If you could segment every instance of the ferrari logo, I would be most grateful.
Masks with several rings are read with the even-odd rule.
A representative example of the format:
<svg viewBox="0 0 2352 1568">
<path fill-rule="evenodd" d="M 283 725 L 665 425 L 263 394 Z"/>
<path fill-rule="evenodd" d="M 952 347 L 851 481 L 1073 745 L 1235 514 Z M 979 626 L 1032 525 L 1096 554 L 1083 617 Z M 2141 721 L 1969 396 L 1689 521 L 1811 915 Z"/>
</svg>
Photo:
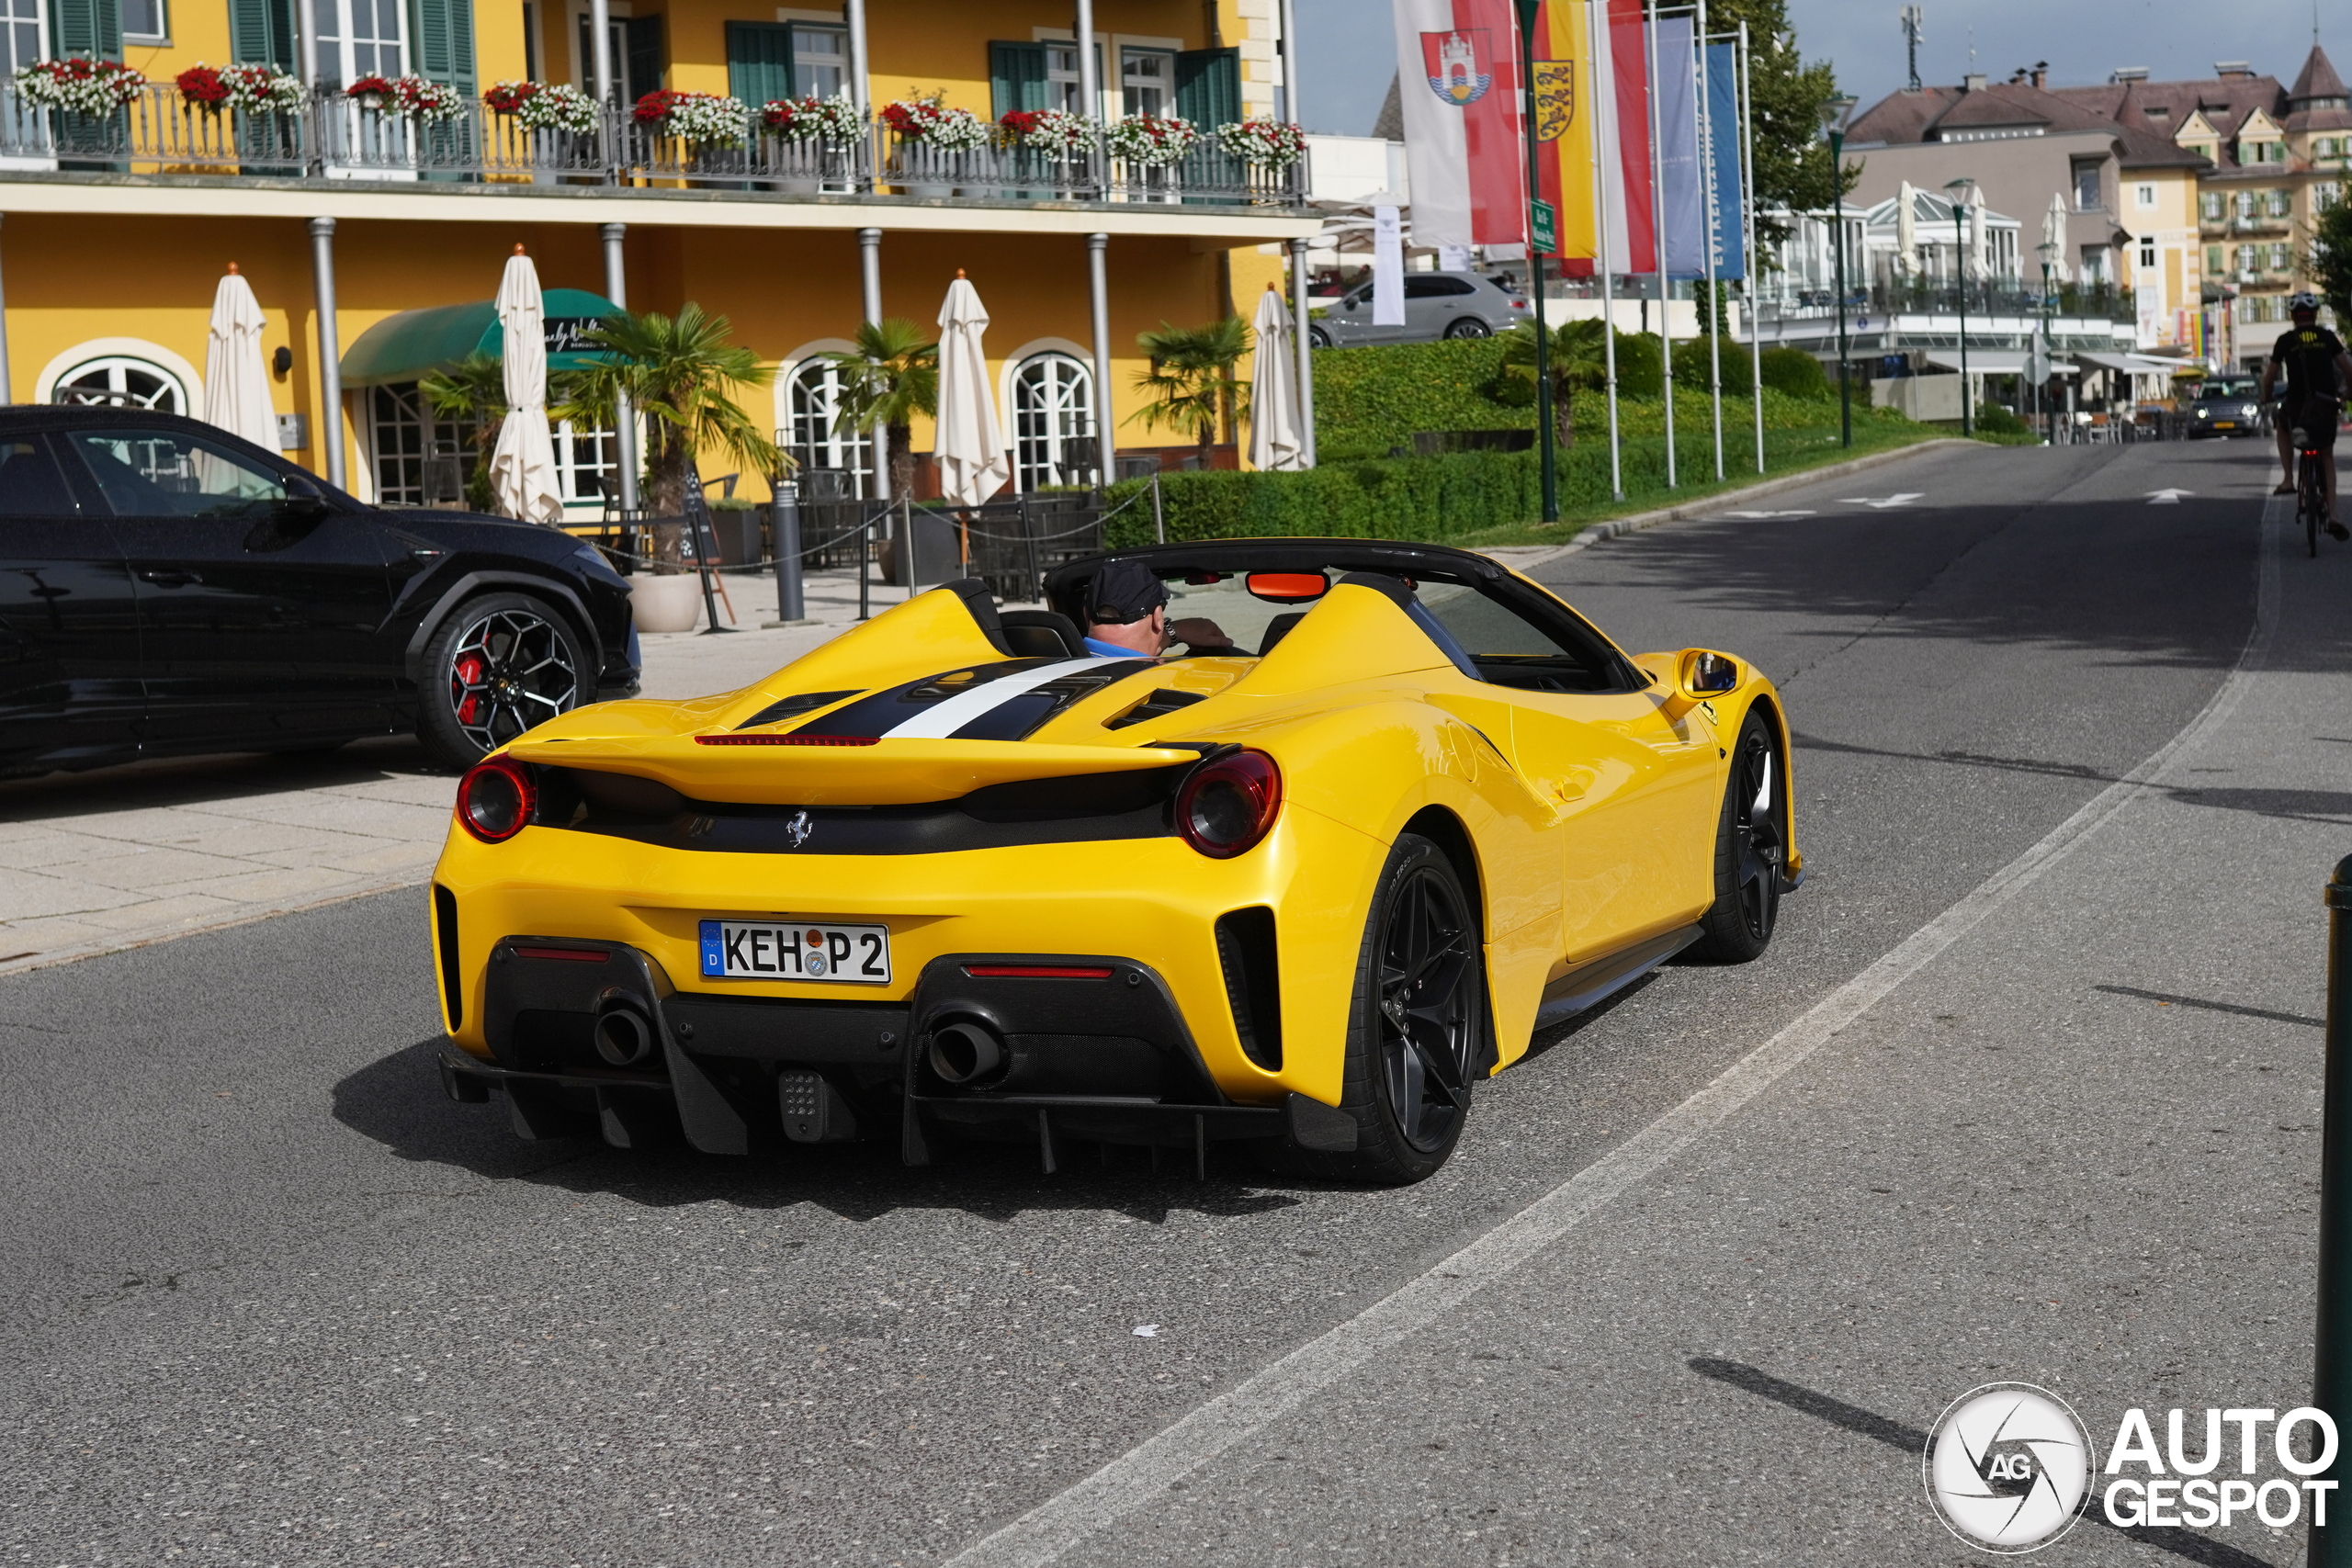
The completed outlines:
<svg viewBox="0 0 2352 1568">
<path fill-rule="evenodd" d="M 1538 140 L 1554 141 L 1563 137 L 1574 122 L 1576 106 L 1575 62 L 1537 62 L 1533 67 Z"/>
<path fill-rule="evenodd" d="M 1427 80 L 1431 90 L 1449 104 L 1464 107 L 1486 96 L 1493 83 L 1492 57 L 1486 29 L 1464 29 L 1447 32 L 1425 32 L 1420 34 Z"/>
<path fill-rule="evenodd" d="M 797 849 L 807 841 L 813 830 L 813 824 L 808 813 L 804 810 L 797 813 L 785 823 L 784 830 L 793 848 Z"/>
</svg>

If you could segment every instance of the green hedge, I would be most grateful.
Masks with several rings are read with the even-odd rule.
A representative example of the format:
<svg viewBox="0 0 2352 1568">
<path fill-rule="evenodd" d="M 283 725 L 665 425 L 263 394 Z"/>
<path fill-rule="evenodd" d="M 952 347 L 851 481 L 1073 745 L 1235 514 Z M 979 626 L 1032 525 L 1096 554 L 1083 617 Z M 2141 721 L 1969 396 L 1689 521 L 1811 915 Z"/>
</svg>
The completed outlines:
<svg viewBox="0 0 2352 1568">
<path fill-rule="evenodd" d="M 1531 427 L 1532 412 L 1497 400 L 1490 393 L 1500 369 L 1503 344 L 1499 337 L 1316 351 L 1313 356 L 1315 412 L 1318 449 L 1329 457 L 1383 457 L 1394 446 L 1409 448 L 1414 432 Z"/>
</svg>

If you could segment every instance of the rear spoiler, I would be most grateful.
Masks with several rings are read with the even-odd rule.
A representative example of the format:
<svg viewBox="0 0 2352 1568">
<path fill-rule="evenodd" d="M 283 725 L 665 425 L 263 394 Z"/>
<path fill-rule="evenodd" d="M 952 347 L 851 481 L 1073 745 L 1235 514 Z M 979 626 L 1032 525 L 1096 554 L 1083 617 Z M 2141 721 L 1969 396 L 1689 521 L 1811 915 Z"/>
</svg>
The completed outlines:
<svg viewBox="0 0 2352 1568">
<path fill-rule="evenodd" d="M 1201 757 L 1196 747 L 1127 747 L 942 739 L 885 739 L 842 746 L 711 744 L 722 737 L 708 734 L 638 738 L 533 739 L 527 735 L 509 747 L 506 754 L 535 764 L 625 774 L 655 780 L 690 798 L 772 805 L 905 805 L 953 799 L 993 784 L 1056 777 L 1129 772 L 1192 764 Z"/>
</svg>

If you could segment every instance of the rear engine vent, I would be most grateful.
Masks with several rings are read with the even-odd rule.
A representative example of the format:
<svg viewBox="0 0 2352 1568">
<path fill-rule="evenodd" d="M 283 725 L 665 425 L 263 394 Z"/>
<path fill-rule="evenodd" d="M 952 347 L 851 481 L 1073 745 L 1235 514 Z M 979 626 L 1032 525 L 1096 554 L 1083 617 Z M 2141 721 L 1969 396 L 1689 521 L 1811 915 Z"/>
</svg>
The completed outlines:
<svg viewBox="0 0 2352 1568">
<path fill-rule="evenodd" d="M 1228 912 L 1216 920 L 1216 933 L 1231 1009 L 1241 1047 L 1252 1062 L 1270 1072 L 1282 1068 L 1283 1054 L 1274 916 L 1269 908 L 1254 907 Z"/>
<path fill-rule="evenodd" d="M 460 1029 L 463 1021 L 463 989 L 460 967 L 457 903 L 453 892 L 437 883 L 432 886 L 435 934 L 448 1028 L 453 1034 Z"/>
<path fill-rule="evenodd" d="M 1140 704 L 1105 723 L 1105 728 L 1117 729 L 1159 719 L 1204 700 L 1204 694 L 1170 689 L 1159 689 L 1154 691 Z"/>
</svg>

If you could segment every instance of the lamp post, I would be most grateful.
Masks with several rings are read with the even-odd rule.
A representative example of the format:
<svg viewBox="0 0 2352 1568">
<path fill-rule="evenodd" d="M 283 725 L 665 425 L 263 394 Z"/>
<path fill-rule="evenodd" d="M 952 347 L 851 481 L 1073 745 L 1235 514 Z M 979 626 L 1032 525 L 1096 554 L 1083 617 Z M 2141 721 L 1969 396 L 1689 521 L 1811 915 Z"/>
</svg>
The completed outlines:
<svg viewBox="0 0 2352 1568">
<path fill-rule="evenodd" d="M 1549 342 L 1544 300 L 1544 256 L 1537 241 L 1536 208 L 1542 199 L 1538 175 L 1539 143 L 1534 73 L 1534 32 L 1540 17 L 1540 0 L 1515 0 L 1520 33 L 1522 75 L 1525 174 L 1528 188 L 1528 255 L 1532 292 L 1542 520 L 1548 524 L 1559 521 L 1553 394 L 1548 374 Z"/>
<path fill-rule="evenodd" d="M 1968 284 L 1967 267 L 1969 259 L 1965 227 L 1966 199 L 1973 182 L 1964 176 L 1948 182 L 1945 188 L 1951 195 L 1955 231 L 1955 276 L 1959 315 L 1959 348 L 1962 406 L 1962 421 L 1963 438 L 1973 437 L 1973 387 L 1969 378 L 1966 325 L 1965 296 Z"/>
<path fill-rule="evenodd" d="M 1838 96 L 1820 105 L 1819 119 L 1832 154 L 1832 220 L 1838 345 L 1838 373 L 1841 416 L 1841 445 L 1849 448 L 1852 444 L 1849 355 L 1849 350 L 1843 216 L 1842 146 L 1847 124 L 1859 101 L 1852 96 Z"/>
<path fill-rule="evenodd" d="M 2052 285 L 2052 272 L 2061 249 L 2055 242 L 2045 241 L 2036 247 L 2041 267 L 2044 367 L 2045 373 L 2040 392 L 2043 405 L 2049 444 L 2056 446 L 2055 402 L 2050 392 L 2049 382 L 2054 376 L 2054 341 L 2052 328 L 2053 299 Z"/>
</svg>

